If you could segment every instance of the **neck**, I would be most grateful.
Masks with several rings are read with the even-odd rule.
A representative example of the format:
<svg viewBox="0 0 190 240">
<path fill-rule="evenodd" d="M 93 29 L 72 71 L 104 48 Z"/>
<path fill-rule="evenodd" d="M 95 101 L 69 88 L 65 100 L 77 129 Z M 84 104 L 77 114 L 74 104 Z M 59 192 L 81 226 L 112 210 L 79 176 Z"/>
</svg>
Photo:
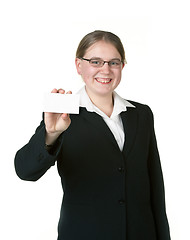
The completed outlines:
<svg viewBox="0 0 190 240">
<path fill-rule="evenodd" d="M 113 111 L 113 106 L 114 104 L 113 99 L 113 95 L 112 93 L 108 95 L 98 95 L 94 94 L 87 89 L 86 90 L 86 91 L 89 97 L 93 104 L 103 112 L 109 117 L 110 117 Z"/>
</svg>

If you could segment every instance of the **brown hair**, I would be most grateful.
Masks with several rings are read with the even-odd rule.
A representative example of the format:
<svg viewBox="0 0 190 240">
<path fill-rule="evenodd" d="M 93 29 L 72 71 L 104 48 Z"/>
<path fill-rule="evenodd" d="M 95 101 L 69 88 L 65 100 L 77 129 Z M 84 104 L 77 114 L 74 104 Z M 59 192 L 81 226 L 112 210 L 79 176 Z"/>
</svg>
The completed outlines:
<svg viewBox="0 0 190 240">
<path fill-rule="evenodd" d="M 95 31 L 90 33 L 83 37 L 83 38 L 80 42 L 76 52 L 76 56 L 77 58 L 81 58 L 84 57 L 85 53 L 86 53 L 87 49 L 95 43 L 102 40 L 109 43 L 113 44 L 119 53 L 121 57 L 121 61 L 124 63 L 126 63 L 125 54 L 124 48 L 122 43 L 119 37 L 114 34 L 110 32 L 97 30 Z"/>
</svg>

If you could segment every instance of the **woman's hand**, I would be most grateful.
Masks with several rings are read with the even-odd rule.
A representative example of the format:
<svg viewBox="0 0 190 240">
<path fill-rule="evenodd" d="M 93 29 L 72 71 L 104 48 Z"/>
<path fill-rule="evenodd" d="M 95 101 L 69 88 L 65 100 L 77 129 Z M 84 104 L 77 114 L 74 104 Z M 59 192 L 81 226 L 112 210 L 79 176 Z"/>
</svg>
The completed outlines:
<svg viewBox="0 0 190 240">
<path fill-rule="evenodd" d="M 45 116 L 44 121 L 45 119 L 46 133 L 46 144 L 48 145 L 52 145 L 62 132 L 63 132 L 68 128 L 71 123 L 71 118 L 70 120 L 69 114 L 65 113 L 59 114 L 61 113 L 53 113 L 45 112 Z M 54 89 L 50 92 L 57 94 L 55 93 L 64 94 L 65 94 L 65 90 L 61 89 L 57 90 L 58 89 Z M 70 91 L 66 93 L 68 94 L 72 94 L 72 92 Z"/>
</svg>

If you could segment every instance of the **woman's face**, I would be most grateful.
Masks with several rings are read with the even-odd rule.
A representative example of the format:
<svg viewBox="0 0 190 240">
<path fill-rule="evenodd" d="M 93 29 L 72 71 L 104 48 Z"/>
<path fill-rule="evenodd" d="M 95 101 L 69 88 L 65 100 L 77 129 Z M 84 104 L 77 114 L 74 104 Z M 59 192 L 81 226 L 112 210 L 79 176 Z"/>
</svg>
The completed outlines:
<svg viewBox="0 0 190 240">
<path fill-rule="evenodd" d="M 98 96 L 110 96 L 116 87 L 117 87 L 121 80 L 121 76 L 122 70 L 124 65 L 122 64 L 118 67 L 117 68 L 113 68 L 108 65 L 108 63 L 106 63 L 101 67 L 98 68 L 93 66 L 87 61 L 80 59 L 76 58 L 76 65 L 77 71 L 82 77 L 86 85 L 86 89 L 89 94 L 92 94 Z M 83 58 L 90 59 L 95 59 L 95 58 L 104 60 L 105 61 L 109 61 L 113 59 L 117 59 L 121 60 L 121 57 L 115 46 L 110 43 L 108 43 L 104 41 L 99 41 L 88 48 Z"/>
</svg>

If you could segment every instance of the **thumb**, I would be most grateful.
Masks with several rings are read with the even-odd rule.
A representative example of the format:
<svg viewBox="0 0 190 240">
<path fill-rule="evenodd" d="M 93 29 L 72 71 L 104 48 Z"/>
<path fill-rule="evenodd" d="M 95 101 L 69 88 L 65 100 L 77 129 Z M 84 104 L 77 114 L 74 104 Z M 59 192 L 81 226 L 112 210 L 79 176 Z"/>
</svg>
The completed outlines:
<svg viewBox="0 0 190 240">
<path fill-rule="evenodd" d="M 69 114 L 63 113 L 61 117 L 62 117 L 63 120 L 65 120 L 69 119 Z"/>
</svg>

